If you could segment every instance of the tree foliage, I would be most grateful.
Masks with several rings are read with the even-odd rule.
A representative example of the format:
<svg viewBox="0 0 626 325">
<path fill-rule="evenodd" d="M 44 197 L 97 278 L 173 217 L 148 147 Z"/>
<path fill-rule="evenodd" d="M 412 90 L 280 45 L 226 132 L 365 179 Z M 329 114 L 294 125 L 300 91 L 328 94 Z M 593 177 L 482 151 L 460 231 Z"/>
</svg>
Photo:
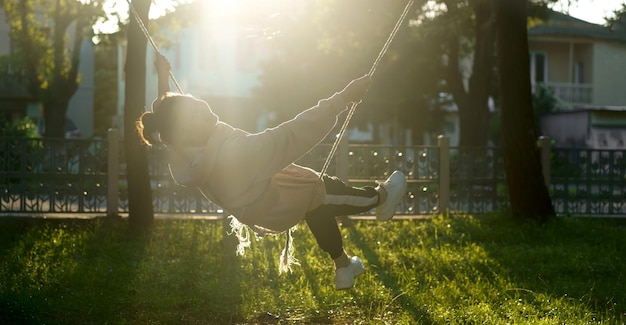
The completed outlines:
<svg viewBox="0 0 626 325">
<path fill-rule="evenodd" d="M 438 66 L 436 77 L 442 85 L 441 92 L 450 93 L 458 109 L 460 125 L 460 146 L 485 146 L 488 140 L 498 142 L 498 138 L 489 137 L 489 124 L 493 119 L 488 105 L 490 96 L 497 101 L 499 96 L 495 43 L 496 29 L 495 20 L 495 7 L 498 1 L 490 0 L 436 0 L 434 6 L 424 9 L 420 18 L 421 24 L 419 28 L 424 37 L 430 39 L 429 43 L 434 44 L 439 41 L 439 50 L 434 56 L 446 58 Z M 543 18 L 547 15 L 548 5 L 557 0 L 530 0 L 528 16 Z"/>
<path fill-rule="evenodd" d="M 420 29 L 423 33 L 423 37 L 431 44 L 438 44 L 438 50 L 434 55 L 443 59 L 437 65 L 438 72 L 436 77 L 442 86 L 440 92 L 450 94 L 458 109 L 460 125 L 460 145 L 486 145 L 488 138 L 488 124 L 490 112 L 488 105 L 488 98 L 495 95 L 495 63 L 494 40 L 495 39 L 493 0 L 442 0 L 434 2 L 435 6 L 428 8 L 424 8 L 420 17 L 421 24 Z"/>
<path fill-rule="evenodd" d="M 113 118 L 117 113 L 118 97 L 118 86 L 117 82 L 118 78 L 118 51 L 117 47 L 107 44 L 99 44 L 95 49 L 95 81 L 94 104 L 94 133 L 97 135 L 104 135 L 111 126 L 111 122 Z"/>
<path fill-rule="evenodd" d="M 1 4 L 6 14 L 6 20 L 10 27 L 10 35 L 13 53 L 12 57 L 21 59 L 12 62 L 13 77 L 26 86 L 29 93 L 42 103 L 47 137 L 64 137 L 67 107 L 71 98 L 78 88 L 80 77 L 78 73 L 82 43 L 92 35 L 91 27 L 97 18 L 104 15 L 102 9 L 103 1 L 93 0 L 89 1 L 67 0 L 46 1 L 42 0 L 2 0 Z"/>
<path fill-rule="evenodd" d="M 436 135 L 442 133 L 444 125 L 442 107 L 455 103 L 460 117 L 461 145 L 486 145 L 489 137 L 489 122 L 492 116 L 488 105 L 489 97 L 498 97 L 495 49 L 495 13 L 493 0 L 438 0 L 434 1 L 416 1 L 408 21 L 399 32 L 377 72 L 368 98 L 361 104 L 353 122 L 358 124 L 391 122 L 395 125 L 413 129 L 416 143 L 422 142 L 421 136 L 424 132 Z M 343 82 L 366 71 L 371 65 L 406 2 L 402 1 L 341 1 L 321 0 L 310 6 L 296 19 L 279 20 L 275 26 L 280 32 L 270 43 L 280 55 L 267 62 L 263 70 L 262 85 L 255 93 L 268 109 L 280 112 L 276 123 L 297 113 L 304 103 L 310 103 L 341 86 Z M 532 1 L 531 15 L 540 15 L 553 0 Z"/>
<path fill-rule="evenodd" d="M 606 18 L 606 25 L 613 30 L 621 32 L 626 34 L 626 3 L 623 3 L 619 9 L 613 11 L 612 16 Z"/>
<path fill-rule="evenodd" d="M 277 123 L 294 115 L 320 98 L 325 98 L 354 78 L 366 74 L 370 69 L 407 2 L 403 1 L 350 0 L 342 1 L 321 0 L 311 3 L 295 17 L 284 15 L 274 19 L 272 28 L 276 31 L 268 42 L 276 55 L 264 63 L 261 85 L 255 92 L 255 96 L 267 109 L 278 113 Z M 432 79 L 433 65 L 423 60 L 431 60 L 432 55 L 424 55 L 434 50 L 416 37 L 416 30 L 409 27 L 408 18 L 391 44 L 385 56 L 378 66 L 370 92 L 355 114 L 352 125 L 360 125 L 370 122 L 376 124 L 391 122 L 401 126 L 423 130 L 434 124 L 430 122 L 432 103 L 438 96 L 436 89 L 440 86 Z M 417 1 L 409 18 L 414 18 L 414 12 L 425 1 Z"/>
<path fill-rule="evenodd" d="M 120 13 L 113 13 L 110 19 L 118 22 L 117 31 L 113 33 L 96 35 L 97 43 L 95 49 L 95 73 L 94 130 L 96 134 L 102 135 L 110 128 L 113 117 L 117 114 L 118 96 L 118 66 L 124 62 L 118 62 L 118 46 L 126 42 L 128 34 L 129 20 L 121 17 Z M 153 39 L 161 49 L 167 48 L 173 44 L 175 40 L 171 37 L 176 31 L 197 21 L 200 1 L 188 2 L 174 0 L 171 4 L 175 7 L 175 11 L 169 11 L 160 17 L 144 21 L 150 32 Z M 166 29 L 169 33 L 158 32 Z"/>
</svg>

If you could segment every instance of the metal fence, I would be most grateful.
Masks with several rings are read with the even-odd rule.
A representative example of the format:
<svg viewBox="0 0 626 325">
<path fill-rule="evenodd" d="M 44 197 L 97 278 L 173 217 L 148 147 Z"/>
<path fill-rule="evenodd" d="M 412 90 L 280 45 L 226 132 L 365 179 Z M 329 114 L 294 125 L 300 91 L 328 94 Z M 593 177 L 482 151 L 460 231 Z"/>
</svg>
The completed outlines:
<svg viewBox="0 0 626 325">
<path fill-rule="evenodd" d="M 70 139 L 62 141 L 46 139 L 0 138 L 0 212 L 14 214 L 76 213 L 81 214 L 123 214 L 128 212 L 128 191 L 124 150 L 116 131 L 111 131 L 108 139 Z M 508 208 L 509 202 L 502 155 L 499 148 L 487 147 L 467 148 L 449 147 L 447 138 L 440 138 L 437 146 L 395 146 L 342 144 L 328 170 L 355 185 L 372 185 L 377 180 L 383 180 L 394 170 L 402 170 L 407 176 L 409 184 L 407 195 L 397 210 L 397 214 L 410 215 L 431 215 L 448 210 L 459 213 L 478 214 L 502 211 Z M 557 149 L 549 147 L 549 140 L 542 139 L 542 157 L 544 173 L 556 212 L 566 215 L 588 215 L 619 216 L 626 215 L 624 196 L 626 189 L 626 171 L 623 150 Z M 176 214 L 223 215 L 222 209 L 204 198 L 197 189 L 180 186 L 170 178 L 167 166 L 167 151 L 156 146 L 148 151 L 154 209 L 155 213 Z M 321 144 L 296 163 L 319 170 L 328 156 L 331 144 Z"/>
<path fill-rule="evenodd" d="M 21 138 L 0 138 L 0 212 L 27 212 L 32 213 L 55 212 L 77 213 L 92 212 L 101 212 L 107 200 L 106 183 L 107 167 L 106 163 L 107 143 L 101 140 L 69 140 L 65 141 Z"/>
<path fill-rule="evenodd" d="M 549 188 L 552 195 L 553 204 L 557 211 L 570 214 L 583 215 L 592 215 L 615 216 L 626 215 L 626 170 L 625 151 L 607 150 L 554 149 L 551 159 L 551 168 Z"/>
</svg>

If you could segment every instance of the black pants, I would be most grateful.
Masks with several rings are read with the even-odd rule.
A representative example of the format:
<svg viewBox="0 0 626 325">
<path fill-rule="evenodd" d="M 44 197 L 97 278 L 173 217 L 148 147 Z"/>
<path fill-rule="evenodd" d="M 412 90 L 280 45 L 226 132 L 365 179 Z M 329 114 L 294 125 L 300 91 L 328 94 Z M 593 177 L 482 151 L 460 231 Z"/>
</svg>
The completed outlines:
<svg viewBox="0 0 626 325">
<path fill-rule="evenodd" d="M 324 175 L 323 179 L 326 191 L 326 196 L 322 205 L 311 211 L 306 214 L 305 219 L 309 227 L 317 241 L 320 248 L 326 252 L 334 259 L 338 258 L 343 252 L 342 236 L 335 218 L 338 216 L 344 216 L 361 213 L 369 210 L 377 206 L 379 201 L 379 197 L 378 193 L 374 187 L 368 186 L 362 188 L 349 186 L 338 178 Z"/>
</svg>

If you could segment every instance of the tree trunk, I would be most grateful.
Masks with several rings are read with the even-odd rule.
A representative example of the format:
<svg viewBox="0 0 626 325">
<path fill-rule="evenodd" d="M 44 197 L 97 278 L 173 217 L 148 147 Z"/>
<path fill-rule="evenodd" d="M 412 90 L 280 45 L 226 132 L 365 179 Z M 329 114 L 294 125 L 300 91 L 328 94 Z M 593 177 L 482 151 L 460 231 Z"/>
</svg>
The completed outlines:
<svg viewBox="0 0 626 325">
<path fill-rule="evenodd" d="M 459 113 L 460 141 L 458 146 L 486 146 L 489 136 L 489 115 L 488 100 L 493 78 L 494 48 L 493 44 L 495 37 L 493 22 L 493 8 L 491 0 L 479 0 L 470 2 L 475 19 L 474 42 L 474 54 L 471 75 L 467 89 L 464 83 L 463 67 L 460 66 L 461 52 L 461 45 L 463 32 L 459 30 L 456 34 L 450 38 L 450 43 L 448 79 Z M 455 2 L 447 2 L 451 15 L 460 16 L 461 14 Z M 460 24 L 459 29 L 463 28 Z"/>
<path fill-rule="evenodd" d="M 143 112 L 145 108 L 146 78 L 146 49 L 147 41 L 131 12 L 128 34 L 128 40 L 125 70 L 126 74 L 124 118 L 124 130 L 125 138 L 124 142 L 127 167 L 127 175 L 129 199 L 129 219 L 132 230 L 141 231 L 147 230 L 152 225 L 154 218 L 150 180 L 148 169 L 147 147 L 141 144 L 135 128 L 135 122 Z M 133 0 L 133 4 L 140 17 L 147 23 L 151 0 Z"/>
<path fill-rule="evenodd" d="M 460 145 L 475 146 L 483 146 L 487 145 L 489 134 L 489 119 L 490 115 L 488 101 L 494 78 L 493 68 L 495 59 L 494 53 L 495 49 L 494 43 L 495 39 L 494 12 L 491 0 L 481 0 L 472 2 L 473 11 L 475 16 L 475 37 L 474 54 L 472 72 L 469 82 L 468 106 L 463 108 L 464 118 L 460 120 L 460 128 L 461 132 Z"/>
<path fill-rule="evenodd" d="M 537 144 L 538 138 L 533 116 L 529 68 L 529 51 L 527 37 L 527 0 L 508 0 L 506 1 L 497 1 L 497 58 L 499 73 L 499 82 L 501 94 L 501 118 L 503 141 L 504 160 L 512 212 L 514 216 L 532 218 L 543 221 L 555 215 L 548 190 L 544 183 Z"/>
<path fill-rule="evenodd" d="M 52 138 L 64 138 L 66 131 L 66 123 L 68 106 L 71 99 L 78 89 L 78 71 L 80 63 L 81 46 L 84 39 L 84 29 L 86 25 L 86 21 L 82 18 L 74 18 L 66 12 L 67 8 L 62 6 L 59 0 L 57 1 L 54 19 L 53 46 L 53 60 L 54 64 L 49 87 L 45 92 L 44 108 L 45 136 Z M 66 49 L 66 35 L 67 29 L 73 22 L 75 23 L 74 40 L 72 47 L 72 55 L 68 71 L 65 71 Z"/>
<path fill-rule="evenodd" d="M 46 138 L 65 139 L 66 117 L 67 108 L 69 104 L 69 98 L 66 98 L 59 93 L 55 98 L 49 98 L 43 105 L 44 131 L 44 135 Z M 50 88 L 55 89 L 60 88 L 55 86 Z"/>
<path fill-rule="evenodd" d="M 38 52 L 31 40 L 36 36 L 32 26 L 29 21 L 29 16 L 32 9 L 31 4 L 25 1 L 20 1 L 18 5 L 18 9 L 21 28 L 21 32 L 18 38 L 12 38 L 13 40 L 21 38 L 22 42 L 18 42 L 22 51 L 25 55 L 25 61 L 24 65 L 25 69 L 25 73 L 26 85 L 28 93 L 35 98 L 39 98 L 41 90 L 41 83 L 38 78 L 37 68 L 39 65 Z"/>
</svg>

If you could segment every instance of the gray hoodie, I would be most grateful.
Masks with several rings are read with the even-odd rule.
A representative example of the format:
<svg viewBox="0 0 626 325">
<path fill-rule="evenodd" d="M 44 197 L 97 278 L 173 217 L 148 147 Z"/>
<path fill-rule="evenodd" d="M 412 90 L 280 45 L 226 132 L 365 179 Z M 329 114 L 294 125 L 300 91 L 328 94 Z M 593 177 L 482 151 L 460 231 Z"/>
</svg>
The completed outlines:
<svg viewBox="0 0 626 325">
<path fill-rule="evenodd" d="M 329 98 L 318 101 L 317 105 L 302 112 L 294 118 L 279 125 L 259 133 L 251 134 L 219 121 L 214 125 L 214 129 L 206 144 L 202 147 L 170 147 L 170 171 L 174 179 L 183 186 L 197 186 L 207 198 L 250 227 L 271 232 L 281 232 L 290 228 L 303 219 L 306 213 L 322 204 L 325 196 L 325 190 L 318 172 L 292 163 L 307 153 L 327 136 L 336 124 L 338 114 L 345 110 L 346 103 L 338 92 Z"/>
</svg>

